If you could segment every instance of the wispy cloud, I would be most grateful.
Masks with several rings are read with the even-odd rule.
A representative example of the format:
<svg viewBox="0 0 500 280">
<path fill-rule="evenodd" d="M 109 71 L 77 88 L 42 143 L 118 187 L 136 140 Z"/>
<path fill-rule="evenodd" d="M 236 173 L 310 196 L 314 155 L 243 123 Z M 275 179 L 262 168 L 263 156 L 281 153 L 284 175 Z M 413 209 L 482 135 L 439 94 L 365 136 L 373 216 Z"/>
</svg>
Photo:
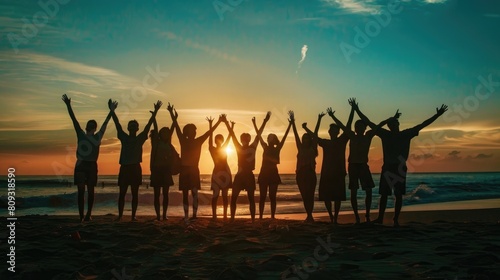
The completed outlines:
<svg viewBox="0 0 500 280">
<path fill-rule="evenodd" d="M 372 0 L 360 1 L 362 0 L 322 0 L 322 2 L 328 6 L 338 8 L 342 12 L 346 13 L 365 14 L 375 14 L 379 13 L 381 6 L 377 4 Z"/>
<path fill-rule="evenodd" d="M 173 32 L 169 31 L 157 31 L 158 35 L 162 38 L 166 38 L 166 39 L 178 42 L 189 48 L 198 50 L 206 53 L 212 56 L 229 62 L 236 63 L 241 63 L 244 62 L 234 55 L 227 53 L 216 48 L 200 42 L 194 41 L 188 38 L 185 38 Z"/>
</svg>

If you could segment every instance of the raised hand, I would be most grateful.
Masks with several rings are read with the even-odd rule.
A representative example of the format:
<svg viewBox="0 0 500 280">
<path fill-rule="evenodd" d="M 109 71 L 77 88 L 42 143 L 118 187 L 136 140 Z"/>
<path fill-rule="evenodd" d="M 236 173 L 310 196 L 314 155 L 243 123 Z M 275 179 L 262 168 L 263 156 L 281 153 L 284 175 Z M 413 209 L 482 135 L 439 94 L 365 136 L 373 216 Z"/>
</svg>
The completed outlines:
<svg viewBox="0 0 500 280">
<path fill-rule="evenodd" d="M 448 109 L 448 106 L 443 104 L 442 104 L 440 108 L 436 108 L 436 113 L 439 117 L 440 116 L 445 113 Z"/>
<path fill-rule="evenodd" d="M 305 122 L 302 124 L 302 128 L 306 129 L 307 127 L 307 122 Z"/>
<path fill-rule="evenodd" d="M 318 119 L 320 119 L 324 117 L 326 115 L 324 114 L 326 113 L 322 112 L 318 114 Z"/>
<path fill-rule="evenodd" d="M 399 109 L 398 109 L 393 117 L 393 118 L 398 119 L 400 118 L 398 117 L 400 117 L 402 113 L 399 112 Z"/>
<path fill-rule="evenodd" d="M 293 122 L 295 121 L 294 114 L 294 113 L 291 109 L 288 113 L 289 117 L 289 122 Z"/>
<path fill-rule="evenodd" d="M 252 117 L 252 123 L 255 124 L 256 124 L 256 118 L 254 117 Z"/>
<path fill-rule="evenodd" d="M 108 102 L 108 107 L 111 111 L 115 111 L 116 107 L 117 109 L 118 103 L 117 101 L 112 101 L 112 99 L 109 99 Z"/>
<path fill-rule="evenodd" d="M 178 114 L 175 108 L 174 110 L 173 108 L 172 115 L 173 120 L 177 120 L 178 116 Z"/>
<path fill-rule="evenodd" d="M 225 114 L 221 114 L 219 117 L 220 121 L 226 123 L 227 121 L 227 115 Z"/>
<path fill-rule="evenodd" d="M 154 104 L 154 107 L 156 113 L 161 107 L 163 103 L 159 100 L 158 99 L 157 103 Z"/>
<path fill-rule="evenodd" d="M 209 123 L 211 127 L 214 119 L 210 116 L 211 117 L 207 117 L 206 119 Z"/>
<path fill-rule="evenodd" d="M 167 108 L 166 108 L 169 112 L 173 112 L 174 108 L 174 105 L 169 102 L 168 103 Z"/>
<path fill-rule="evenodd" d="M 333 111 L 331 107 L 328 107 L 327 110 L 326 110 L 329 116 L 332 117 L 334 116 L 335 111 Z"/>
<path fill-rule="evenodd" d="M 349 105 L 351 105 L 354 109 L 358 109 L 358 103 L 356 102 L 356 98 L 349 98 L 348 101 Z"/>
<path fill-rule="evenodd" d="M 235 125 L 235 122 L 234 121 L 230 121 L 231 127 L 233 129 Z"/>
<path fill-rule="evenodd" d="M 271 113 L 269 110 L 266 114 L 264 121 L 266 121 L 266 122 L 270 119 Z"/>
<path fill-rule="evenodd" d="M 66 105 L 70 105 L 71 103 L 71 98 L 68 97 L 67 94 L 63 94 L 62 97 L 62 99 Z"/>
</svg>

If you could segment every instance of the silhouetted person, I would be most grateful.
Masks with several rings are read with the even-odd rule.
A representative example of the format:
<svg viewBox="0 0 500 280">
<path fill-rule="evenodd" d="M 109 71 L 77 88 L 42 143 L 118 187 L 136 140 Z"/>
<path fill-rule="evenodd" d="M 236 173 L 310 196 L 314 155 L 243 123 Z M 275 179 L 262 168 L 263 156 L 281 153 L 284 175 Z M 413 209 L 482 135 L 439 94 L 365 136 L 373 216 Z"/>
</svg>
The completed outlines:
<svg viewBox="0 0 500 280">
<path fill-rule="evenodd" d="M 319 200 L 324 202 L 332 222 L 336 224 L 341 205 L 341 201 L 345 201 L 346 197 L 345 178 L 346 174 L 345 161 L 345 153 L 347 142 L 349 139 L 346 133 L 342 133 L 339 137 L 340 128 L 335 124 L 330 124 L 329 133 L 331 139 L 323 139 L 318 137 L 317 132 L 322 118 L 325 114 L 321 112 L 318 116 L 317 127 L 315 133 L 311 132 L 307 127 L 307 123 L 302 126 L 317 139 L 319 146 L 323 148 L 323 158 L 319 188 Z M 347 124 L 347 126 L 350 126 L 353 118 L 354 110 L 351 110 Z M 334 215 L 332 215 L 332 201 L 334 201 Z"/>
<path fill-rule="evenodd" d="M 365 200 L 366 212 L 365 217 L 367 222 L 370 222 L 370 211 L 372 199 L 372 190 L 375 186 L 368 164 L 368 155 L 371 143 L 377 129 L 386 124 L 389 119 L 379 123 L 373 130 L 366 131 L 366 125 L 362 119 L 355 122 L 355 132 L 351 131 L 351 127 L 347 127 L 334 115 L 334 111 L 329 107 L 327 110 L 328 113 L 339 127 L 346 133 L 349 138 L 349 143 L 350 151 L 348 159 L 349 164 L 348 167 L 349 180 L 350 198 L 354 214 L 355 214 L 356 224 L 360 224 L 357 201 L 357 191 L 359 188 L 359 181 L 366 194 Z M 349 104 L 355 103 L 355 99 L 349 99 Z"/>
<path fill-rule="evenodd" d="M 167 214 L 169 198 L 169 187 L 174 184 L 172 176 L 172 159 L 175 155 L 176 152 L 171 143 L 171 137 L 174 130 L 176 119 L 172 119 L 172 124 L 171 128 L 163 127 L 158 131 L 158 127 L 156 119 L 153 120 L 153 129 L 150 134 L 151 142 L 151 147 L 150 168 L 151 172 L 150 183 L 154 190 L 154 206 L 158 222 L 161 218 L 160 213 L 160 193 L 163 192 L 163 220 L 167 220 Z M 168 108 L 171 107 L 169 103 Z"/>
<path fill-rule="evenodd" d="M 230 127 L 228 121 L 224 120 L 233 141 L 237 153 L 238 161 L 238 171 L 233 182 L 233 189 L 231 199 L 231 220 L 234 221 L 236 210 L 236 206 L 237 199 L 241 190 L 246 190 L 247 192 L 249 202 L 249 206 L 252 222 L 255 220 L 255 207 L 254 194 L 256 186 L 255 185 L 255 178 L 253 172 L 255 168 L 255 161 L 256 151 L 260 137 L 266 124 L 270 117 L 271 113 L 268 112 L 261 126 L 258 130 L 255 140 L 250 145 L 251 137 L 249 133 L 242 133 L 240 137 L 241 145 L 238 141 L 234 133 L 233 127 Z M 251 119 L 255 123 L 255 117 Z"/>
<path fill-rule="evenodd" d="M 212 213 L 213 219 L 217 219 L 217 204 L 220 192 L 222 192 L 223 206 L 223 215 L 224 219 L 227 219 L 228 198 L 228 191 L 232 186 L 232 175 L 227 160 L 227 154 L 226 149 L 231 139 L 229 134 L 224 143 L 224 137 L 220 134 L 215 135 L 215 146 L 214 146 L 212 126 L 213 120 L 211 117 L 206 119 L 208 120 L 210 129 L 212 132 L 209 137 L 209 151 L 214 162 L 214 166 L 211 178 L 211 190 L 213 191 L 212 204 Z M 233 127 L 234 123 L 232 123 Z"/>
<path fill-rule="evenodd" d="M 420 130 L 429 125 L 445 112 L 447 111 L 447 106 L 443 104 L 440 108 L 436 108 L 436 114 L 422 123 L 414 127 L 400 131 L 398 118 L 401 114 L 399 112 L 387 122 L 388 130 L 381 128 L 376 131 L 376 135 L 380 137 L 382 141 L 383 153 L 383 163 L 380 181 L 379 192 L 381 196 L 379 206 L 379 215 L 377 219 L 372 222 L 382 224 L 386 208 L 388 195 L 392 195 L 392 190 L 394 190 L 394 194 L 396 198 L 395 204 L 394 227 L 400 226 L 398 221 L 402 206 L 402 197 L 406 192 L 406 178 L 407 168 L 406 163 L 409 153 L 411 139 L 419 134 Z M 353 103 L 352 106 L 364 122 L 372 128 L 376 127 L 359 109 L 358 104 Z"/>
<path fill-rule="evenodd" d="M 191 123 L 184 125 L 182 132 L 177 122 L 175 122 L 175 128 L 181 147 L 181 167 L 179 177 L 179 188 L 183 193 L 183 204 L 185 217 L 185 221 L 188 221 L 189 207 L 189 202 L 188 198 L 189 190 L 191 190 L 193 201 L 193 214 L 192 219 L 197 219 L 198 199 L 198 190 L 201 189 L 199 165 L 202 144 L 207 140 L 211 133 L 215 130 L 222 120 L 223 116 L 220 116 L 216 124 L 201 136 L 196 139 L 196 126 Z M 169 109 L 172 119 L 177 118 L 178 115 L 176 111 L 174 116 L 174 109 Z"/>
<path fill-rule="evenodd" d="M 289 111 L 289 120 L 292 126 L 298 152 L 297 156 L 296 173 L 296 180 L 303 202 L 307 215 L 305 222 L 313 222 L 314 220 L 312 214 L 314 206 L 314 196 L 316 188 L 317 180 L 315 168 L 317 164 L 315 160 L 318 154 L 316 139 L 306 132 L 302 136 L 302 141 L 300 139 L 296 128 L 294 115 L 293 111 Z"/>
<path fill-rule="evenodd" d="M 97 127 L 97 122 L 94 120 L 89 120 L 86 125 L 85 132 L 81 128 L 79 123 L 76 118 L 71 105 L 71 99 L 65 94 L 61 97 L 67 107 L 68 112 L 72 121 L 77 137 L 77 148 L 76 155 L 77 159 L 74 171 L 74 184 L 77 185 L 78 191 L 78 204 L 80 220 L 83 221 L 90 221 L 94 200 L 94 192 L 98 177 L 98 170 L 97 161 L 99 154 L 100 145 L 108 123 L 111 117 L 112 113 L 116 108 L 118 103 L 114 102 L 108 101 L 108 106 L 110 111 L 102 125 L 100 130 L 96 133 Z M 84 217 L 84 204 L 85 186 L 87 186 L 88 198 L 87 214 Z"/>
<path fill-rule="evenodd" d="M 269 194 L 271 206 L 271 219 L 275 219 L 276 205 L 276 200 L 278 185 L 282 183 L 279 174 L 277 166 L 280 162 L 280 152 L 285 142 L 291 126 L 290 122 L 281 141 L 280 142 L 276 134 L 269 134 L 267 138 L 267 144 L 263 141 L 262 136 L 258 137 L 260 143 L 263 148 L 263 156 L 262 163 L 258 178 L 260 198 L 259 201 L 259 218 L 262 219 L 268 190 L 269 188 Z M 258 131 L 255 121 L 253 123 L 255 130 Z"/>
<path fill-rule="evenodd" d="M 129 186 L 131 186 L 132 198 L 132 221 L 136 221 L 136 214 L 138 203 L 138 193 L 139 187 L 142 183 L 142 170 L 141 166 L 142 158 L 142 148 L 144 143 L 148 138 L 148 131 L 149 131 L 157 112 L 162 104 L 161 100 L 154 104 L 154 110 L 150 119 L 142 132 L 138 134 L 139 126 L 138 122 L 134 120 L 129 121 L 127 127 L 129 134 L 124 132 L 116 114 L 113 112 L 112 117 L 116 127 L 118 139 L 120 140 L 121 144 L 120 161 L 119 159 L 120 167 L 118 181 L 119 189 L 120 187 L 118 205 L 119 215 L 117 219 L 119 221 L 122 219 L 126 194 Z"/>
</svg>

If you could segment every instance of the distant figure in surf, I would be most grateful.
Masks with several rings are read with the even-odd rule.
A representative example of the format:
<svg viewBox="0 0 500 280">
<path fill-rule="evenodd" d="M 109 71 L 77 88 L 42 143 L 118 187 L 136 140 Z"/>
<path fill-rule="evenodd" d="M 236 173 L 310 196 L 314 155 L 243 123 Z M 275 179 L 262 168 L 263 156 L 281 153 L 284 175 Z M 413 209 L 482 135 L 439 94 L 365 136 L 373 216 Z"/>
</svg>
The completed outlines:
<svg viewBox="0 0 500 280">
<path fill-rule="evenodd" d="M 117 132 L 117 136 L 121 143 L 120 162 L 120 169 L 118 178 L 119 192 L 118 208 L 119 214 L 117 220 L 118 222 L 122 219 L 125 201 L 125 198 L 129 185 L 131 186 L 132 198 L 132 212 L 131 221 L 137 221 L 136 214 L 138 203 L 138 193 L 139 187 L 142 183 L 142 170 L 141 166 L 142 158 L 142 148 L 144 143 L 148 138 L 148 133 L 158 111 L 162 105 L 161 100 L 154 104 L 154 110 L 147 124 L 142 132 L 138 134 L 139 126 L 138 122 L 134 120 L 129 121 L 127 127 L 129 134 L 124 132 L 116 114 L 113 112 L 112 117 L 116 127 Z"/>
<path fill-rule="evenodd" d="M 304 133 L 300 139 L 299 137 L 295 123 L 294 111 L 289 111 L 289 121 L 292 126 L 298 152 L 297 156 L 296 173 L 296 180 L 303 202 L 307 215 L 305 222 L 312 223 L 314 220 L 312 215 L 314 206 L 314 196 L 316 188 L 317 180 L 315 168 L 317 164 L 315 160 L 318 154 L 316 138 L 313 138 L 309 133 Z"/>
<path fill-rule="evenodd" d="M 190 190 L 193 198 L 193 214 L 192 219 L 197 219 L 198 199 L 198 190 L 201 189 L 199 165 L 202 144 L 204 143 L 217 127 L 223 119 L 223 115 L 221 115 L 215 125 L 202 135 L 196 139 L 196 126 L 191 123 L 184 125 L 182 132 L 177 122 L 175 122 L 175 128 L 181 147 L 181 168 L 179 176 L 179 190 L 181 190 L 183 194 L 183 204 L 185 217 L 184 218 L 186 222 L 188 221 L 189 205 L 188 195 Z M 173 106 L 169 111 L 171 115 L 172 119 L 177 119 L 178 115 L 176 111 L 174 111 Z"/>
<path fill-rule="evenodd" d="M 220 192 L 222 192 L 223 206 L 223 218 L 227 220 L 228 196 L 228 192 L 229 188 L 232 188 L 232 175 L 227 160 L 227 154 L 226 149 L 231 139 L 230 134 L 224 142 L 224 137 L 220 134 L 215 135 L 215 147 L 214 144 L 213 133 L 212 129 L 213 123 L 213 118 L 210 117 L 206 119 L 209 123 L 209 127 L 211 131 L 209 138 L 209 151 L 214 162 L 214 166 L 211 178 L 211 190 L 213 191 L 212 204 L 212 218 L 217 219 L 217 204 Z M 223 119 L 225 119 L 226 115 L 223 115 Z M 234 127 L 234 122 L 232 122 L 232 127 Z"/>
<path fill-rule="evenodd" d="M 291 121 L 289 124 L 281 141 L 280 141 L 276 135 L 272 133 L 268 135 L 266 144 L 260 135 L 258 139 L 264 151 L 263 154 L 262 163 L 258 178 L 260 198 L 259 201 L 259 219 L 263 219 L 263 214 L 268 190 L 269 188 L 269 193 L 271 208 L 271 219 L 275 218 L 277 199 L 276 200 L 278 185 L 282 183 L 279 174 L 277 166 L 280 162 L 280 153 L 282 148 L 285 143 L 288 134 L 291 127 Z M 254 128 L 257 132 L 258 130 L 255 122 L 253 122 Z"/>
<path fill-rule="evenodd" d="M 345 161 L 345 152 L 347 143 L 349 139 L 346 133 L 342 133 L 339 137 L 340 129 L 336 124 L 330 124 L 329 133 L 331 139 L 325 139 L 319 138 L 317 133 L 324 113 L 319 113 L 316 128 L 314 133 L 308 129 L 306 123 L 303 124 L 303 128 L 314 138 L 317 139 L 319 146 L 323 148 L 323 158 L 319 188 L 319 200 L 324 202 L 332 223 L 337 224 L 338 215 L 341 207 L 341 202 L 346 200 L 345 178 L 346 174 Z M 354 110 L 351 110 L 347 124 L 347 126 L 351 126 Z M 334 201 L 334 214 L 332 214 L 332 201 Z"/>
<path fill-rule="evenodd" d="M 436 114 L 431 117 L 420 124 L 411 128 L 400 131 L 398 118 L 402 115 L 397 111 L 395 116 L 387 121 L 388 130 L 381 128 L 374 133 L 381 138 L 383 150 L 383 164 L 380 179 L 379 194 L 380 192 L 379 214 L 377 219 L 372 222 L 382 224 L 387 203 L 388 196 L 392 194 L 393 189 L 396 200 L 395 203 L 394 226 L 399 227 L 399 218 L 402 206 L 402 198 L 406 191 L 406 179 L 407 169 L 406 162 L 409 156 L 410 144 L 412 138 L 418 135 L 421 130 L 432 123 L 447 111 L 448 107 L 443 104 L 440 108 L 436 108 Z M 361 112 L 357 103 L 353 102 L 351 105 L 365 123 L 373 129 L 377 126 L 373 123 Z"/>
<path fill-rule="evenodd" d="M 174 184 L 172 176 L 172 159 L 177 153 L 171 143 L 171 139 L 177 119 L 173 117 L 171 127 L 162 127 L 158 132 L 158 126 L 155 118 L 153 122 L 153 129 L 150 133 L 151 145 L 150 168 L 151 174 L 150 179 L 150 183 L 154 190 L 154 206 L 158 222 L 161 220 L 160 211 L 160 193 L 163 192 L 163 220 L 168 220 L 167 214 L 169 198 L 169 187 Z M 171 106 L 170 102 L 166 108 L 170 111 Z"/>
<path fill-rule="evenodd" d="M 86 125 L 84 132 L 76 118 L 71 105 L 71 99 L 65 94 L 61 97 L 67 107 L 68 112 L 72 121 L 77 137 L 77 149 L 76 154 L 77 160 L 74 171 L 74 183 L 78 188 L 78 204 L 80 221 L 90 221 L 91 217 L 94 200 L 94 190 L 98 180 L 98 172 L 97 161 L 99 154 L 100 145 L 108 123 L 112 115 L 118 104 L 117 102 L 108 101 L 108 106 L 110 110 L 100 129 L 96 134 L 97 126 L 97 122 L 94 120 L 89 120 Z M 84 217 L 84 204 L 85 186 L 87 186 L 88 198 L 88 207 L 86 215 Z"/>
<path fill-rule="evenodd" d="M 229 126 L 227 119 L 224 120 L 235 146 L 237 152 L 238 162 L 238 171 L 234 179 L 233 186 L 233 190 L 231 198 L 231 221 L 234 221 L 237 206 L 236 204 L 239 194 L 242 190 L 246 190 L 247 192 L 249 203 L 249 207 L 252 223 L 255 219 L 255 208 L 254 193 L 256 188 L 254 175 L 256 150 L 258 145 L 259 139 L 263 131 L 266 124 L 270 118 L 271 113 L 268 111 L 260 128 L 257 131 L 256 139 L 250 144 L 251 138 L 250 134 L 246 133 L 242 133 L 240 137 L 241 145 L 235 134 L 232 126 Z M 254 124 L 256 120 L 255 117 L 251 119 Z"/>
</svg>

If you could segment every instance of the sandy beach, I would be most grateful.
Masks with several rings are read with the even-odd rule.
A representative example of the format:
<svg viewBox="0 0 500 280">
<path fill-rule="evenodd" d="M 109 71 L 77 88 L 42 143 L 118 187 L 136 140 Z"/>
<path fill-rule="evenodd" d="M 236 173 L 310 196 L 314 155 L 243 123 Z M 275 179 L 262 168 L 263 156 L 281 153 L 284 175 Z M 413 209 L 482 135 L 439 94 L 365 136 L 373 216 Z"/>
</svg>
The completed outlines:
<svg viewBox="0 0 500 280">
<path fill-rule="evenodd" d="M 91 222 L 80 224 L 76 216 L 19 216 L 16 226 L 16 272 L 2 271 L 1 279 L 403 279 L 500 279 L 500 208 L 485 209 L 414 211 L 406 208 L 401 217 L 401 227 L 393 228 L 390 222 L 393 214 L 388 212 L 385 225 L 353 224 L 354 217 L 346 212 L 339 219 L 340 225 L 328 224 L 325 216 L 318 214 L 314 224 L 302 223 L 303 214 L 285 214 L 275 220 L 267 219 L 253 223 L 247 218 L 241 218 L 232 223 L 220 219 L 215 222 L 208 218 L 200 218 L 187 224 L 179 217 L 171 217 L 168 221 L 156 222 L 153 217 L 140 217 L 140 222 L 128 222 L 129 215 L 121 222 L 114 222 L 115 215 L 95 216 Z"/>
</svg>

